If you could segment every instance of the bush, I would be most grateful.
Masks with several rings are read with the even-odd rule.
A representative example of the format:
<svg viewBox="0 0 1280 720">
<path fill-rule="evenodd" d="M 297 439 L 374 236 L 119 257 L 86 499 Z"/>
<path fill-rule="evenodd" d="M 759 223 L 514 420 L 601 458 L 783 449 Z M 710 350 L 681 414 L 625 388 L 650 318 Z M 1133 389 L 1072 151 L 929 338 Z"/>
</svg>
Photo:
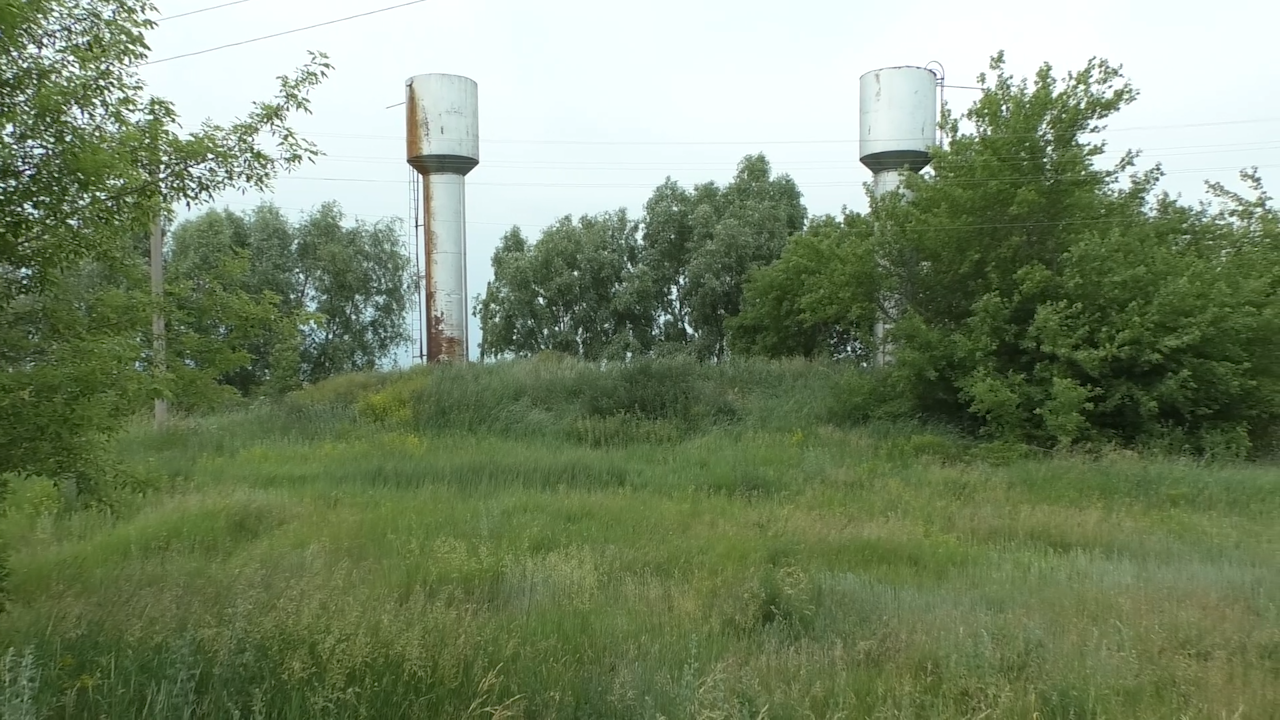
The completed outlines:
<svg viewBox="0 0 1280 720">
<path fill-rule="evenodd" d="M 712 365 L 688 358 L 648 359 L 602 367 L 549 352 L 527 360 L 457 366 L 416 367 L 408 371 L 340 376 L 287 396 L 272 411 L 271 434 L 297 434 L 316 422 L 380 424 L 423 433 L 483 433 L 506 437 L 553 438 L 595 447 L 677 443 L 714 429 L 730 426 L 790 430 L 811 428 L 829 422 L 824 411 L 841 376 L 825 364 L 805 362 L 738 361 Z"/>
<path fill-rule="evenodd" d="M 394 384 L 379 391 L 364 396 L 356 403 L 356 414 L 360 420 L 376 424 L 405 425 L 412 419 L 411 399 L 403 384 Z"/>
<path fill-rule="evenodd" d="M 789 633 L 803 633 L 812 630 L 816 620 L 818 601 L 815 585 L 807 573 L 801 569 L 790 565 L 779 567 L 771 565 L 763 568 L 741 588 L 728 605 L 725 620 L 729 630 L 737 633 L 750 634 L 776 628 Z"/>
<path fill-rule="evenodd" d="M 662 361 L 646 359 L 606 369 L 598 382 L 591 385 L 582 400 L 582 411 L 586 416 L 599 417 L 626 414 L 649 420 L 672 422 L 689 429 L 700 429 L 714 424 L 733 420 L 738 413 L 732 402 L 701 376 L 699 364 L 694 360 L 682 358 Z"/>
<path fill-rule="evenodd" d="M 850 367 L 840 372 L 839 377 L 828 397 L 824 419 L 831 424 L 843 427 L 852 427 L 877 421 L 898 422 L 907 421 L 921 416 L 904 386 L 902 374 L 872 368 Z"/>
<path fill-rule="evenodd" d="M 1244 173 L 1252 198 L 1211 184 L 1217 204 L 1188 205 L 1156 192 L 1161 171 L 1134 173 L 1134 154 L 1104 164 L 1095 129 L 1138 96 L 1117 68 L 1099 58 L 1061 79 L 1045 64 L 1033 77 L 1020 80 L 1007 73 L 1003 53 L 993 56 L 981 96 L 960 118 L 945 112 L 942 122 L 951 140 L 931 153 L 932 176 L 908 175 L 909 203 L 901 192 L 872 197 L 867 215 L 847 213 L 843 224 L 824 221 L 793 242 L 781 261 L 755 274 L 746 287 L 748 321 L 736 323 L 741 348 L 773 355 L 816 352 L 867 359 L 882 341 L 871 328 L 889 296 L 899 309 L 888 338 L 895 358 L 891 371 L 847 374 L 829 408 L 830 420 L 842 424 L 905 418 L 947 423 L 990 439 L 1057 449 L 1112 443 L 1226 459 L 1268 453 L 1280 433 L 1280 219 L 1256 174 Z"/>
</svg>

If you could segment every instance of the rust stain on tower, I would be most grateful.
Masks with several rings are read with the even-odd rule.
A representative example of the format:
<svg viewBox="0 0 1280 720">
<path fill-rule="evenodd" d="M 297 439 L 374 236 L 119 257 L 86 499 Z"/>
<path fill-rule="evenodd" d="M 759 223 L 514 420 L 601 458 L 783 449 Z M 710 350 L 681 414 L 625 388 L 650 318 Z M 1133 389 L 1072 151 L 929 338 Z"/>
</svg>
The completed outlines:
<svg viewBox="0 0 1280 720">
<path fill-rule="evenodd" d="M 428 181 L 423 183 L 423 247 L 427 270 L 425 289 L 427 312 L 423 315 L 426 323 L 425 334 L 427 341 L 426 361 L 431 362 L 448 361 L 457 350 L 457 343 L 447 330 L 443 313 L 438 310 L 441 304 L 436 291 L 436 278 L 431 270 L 436 264 L 438 241 L 432 198 L 432 184 Z M 425 164 L 419 164 L 418 169 L 424 172 L 424 177 L 430 180 L 430 174 Z"/>
<path fill-rule="evenodd" d="M 428 337 L 428 362 L 449 362 L 459 359 L 466 360 L 463 339 L 446 331 L 444 323 L 445 319 L 443 314 L 434 314 L 429 318 Z"/>
<path fill-rule="evenodd" d="M 407 87 L 406 116 L 406 127 L 407 157 L 411 165 L 414 164 L 414 159 L 423 156 L 421 137 L 429 132 L 427 128 L 422 127 L 420 119 L 419 106 L 413 86 L 410 83 Z"/>
</svg>

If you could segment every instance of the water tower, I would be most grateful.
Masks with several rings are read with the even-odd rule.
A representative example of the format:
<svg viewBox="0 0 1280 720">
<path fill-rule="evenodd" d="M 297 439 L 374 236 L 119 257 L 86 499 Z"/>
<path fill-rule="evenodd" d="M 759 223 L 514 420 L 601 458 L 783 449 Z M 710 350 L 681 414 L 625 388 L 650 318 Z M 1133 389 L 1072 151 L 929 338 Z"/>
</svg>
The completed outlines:
<svg viewBox="0 0 1280 720">
<path fill-rule="evenodd" d="M 930 150 L 937 142 L 937 75 L 931 70 L 919 67 L 903 66 L 877 70 L 864 74 L 860 79 L 859 157 L 862 163 L 876 175 L 873 188 L 877 197 L 901 185 L 903 172 L 921 172 L 930 162 Z"/>
<path fill-rule="evenodd" d="M 940 78 L 932 71 L 923 67 L 901 66 L 870 71 L 860 78 L 859 156 L 862 163 L 874 173 L 873 192 L 877 198 L 900 187 L 905 173 L 918 173 L 930 164 L 930 149 L 937 144 L 937 88 Z M 893 362 L 892 349 L 884 339 L 897 314 L 898 303 L 896 298 L 883 298 L 883 314 L 874 327 L 878 350 L 876 364 L 882 366 Z"/>
<path fill-rule="evenodd" d="M 422 233 L 425 264 L 425 311 L 421 315 L 426 342 L 425 359 L 429 362 L 467 361 L 469 353 L 466 272 L 465 176 L 479 164 L 478 83 L 466 77 L 446 74 L 425 74 L 412 77 L 406 81 L 407 159 L 422 178 Z"/>
</svg>

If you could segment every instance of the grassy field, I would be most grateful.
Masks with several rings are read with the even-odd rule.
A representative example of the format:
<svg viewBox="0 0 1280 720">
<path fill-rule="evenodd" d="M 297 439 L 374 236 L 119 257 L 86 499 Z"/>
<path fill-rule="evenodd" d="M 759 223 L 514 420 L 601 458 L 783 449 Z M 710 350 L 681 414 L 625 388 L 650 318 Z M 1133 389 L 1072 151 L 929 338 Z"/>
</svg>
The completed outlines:
<svg viewBox="0 0 1280 720">
<path fill-rule="evenodd" d="M 120 453 L 147 478 L 114 511 L 57 512 L 59 496 L 48 482 L 19 481 L 0 529 L 12 552 L 9 609 L 0 619 L 3 660 L 0 718 L 983 718 L 1280 718 L 1280 474 L 1274 466 L 1203 465 L 1116 453 L 1090 457 L 1039 456 L 911 428 L 856 423 L 858 383 L 834 367 L 801 364 L 700 367 L 671 363 L 605 371 L 559 362 L 341 378 L 266 407 L 180 421 L 160 435 L 140 426 L 120 441 Z"/>
</svg>

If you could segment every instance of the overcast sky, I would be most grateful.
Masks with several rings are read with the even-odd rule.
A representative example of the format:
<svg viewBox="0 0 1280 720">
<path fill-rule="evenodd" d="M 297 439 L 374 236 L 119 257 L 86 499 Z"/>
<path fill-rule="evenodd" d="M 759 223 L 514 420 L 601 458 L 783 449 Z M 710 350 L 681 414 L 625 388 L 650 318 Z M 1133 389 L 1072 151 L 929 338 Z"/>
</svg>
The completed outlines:
<svg viewBox="0 0 1280 720">
<path fill-rule="evenodd" d="M 314 95 L 313 115 L 295 124 L 329 156 L 277 182 L 273 200 L 292 214 L 335 198 L 350 215 L 408 217 L 411 208 L 403 113 L 404 81 L 411 75 L 436 72 L 466 75 L 479 82 L 481 165 L 468 176 L 468 296 L 484 292 L 497 239 L 514 224 L 536 237 L 539 227 L 558 217 L 625 207 L 638 215 L 650 191 L 668 174 L 685 183 L 728 180 L 742 155 L 763 150 L 777 169 L 796 178 L 813 215 L 866 206 L 862 185 L 871 175 L 857 161 L 858 77 L 873 68 L 941 62 L 949 83 L 972 85 L 992 54 L 1003 48 L 1012 72 L 1028 76 L 1047 60 L 1061 76 L 1097 55 L 1122 65 L 1141 97 L 1110 124 L 1112 151 L 1135 148 L 1170 172 L 1164 187 L 1188 197 L 1201 197 L 1205 178 L 1233 182 L 1237 168 L 1257 164 L 1266 178 L 1280 176 L 1280 101 L 1271 57 L 1280 8 L 1264 0 L 1225 0 L 1207 5 L 1183 0 L 1088 0 L 1048 3 L 1023 1 L 853 3 L 830 0 L 695 0 L 430 1 L 309 31 L 144 67 L 153 92 L 174 101 L 191 127 L 203 119 L 230 120 L 272 94 L 278 77 L 305 62 L 307 49 L 327 52 L 336 69 Z M 221 9 L 161 22 L 149 39 L 154 60 L 400 4 L 406 0 L 249 0 Z M 162 16 L 219 5 L 229 0 L 158 0 Z M 250 209 L 261 198 L 235 194 L 219 202 L 234 210 Z M 956 89 L 945 96 L 952 108 L 966 107 L 977 93 Z M 472 319 L 472 359 L 481 335 Z"/>
</svg>

